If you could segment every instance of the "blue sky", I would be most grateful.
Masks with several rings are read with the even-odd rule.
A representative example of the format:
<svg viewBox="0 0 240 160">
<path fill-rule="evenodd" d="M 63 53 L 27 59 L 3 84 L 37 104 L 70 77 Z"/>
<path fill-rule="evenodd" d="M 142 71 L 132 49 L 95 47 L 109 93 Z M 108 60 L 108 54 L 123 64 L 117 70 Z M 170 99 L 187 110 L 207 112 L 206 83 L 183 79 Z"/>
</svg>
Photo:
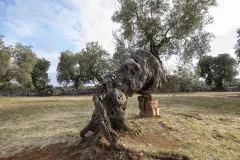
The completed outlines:
<svg viewBox="0 0 240 160">
<path fill-rule="evenodd" d="M 98 41 L 108 52 L 113 53 L 114 49 L 112 31 L 116 30 L 119 26 L 118 24 L 112 23 L 111 18 L 117 4 L 116 0 L 33 0 L 0 0 L 0 34 L 6 35 L 4 40 L 7 45 L 13 45 L 17 42 L 21 42 L 23 44 L 33 46 L 33 51 L 40 57 L 44 57 L 52 62 L 49 72 L 52 84 L 57 85 L 56 78 L 56 69 L 60 52 L 66 50 L 79 51 L 84 47 L 87 42 Z M 231 53 L 233 56 L 233 48 L 236 42 L 236 29 L 240 27 L 240 21 L 236 21 L 239 19 L 240 11 L 238 8 L 240 5 L 240 0 L 218 0 L 219 5 L 217 8 L 211 9 L 211 14 L 214 16 L 215 22 L 210 26 L 207 29 L 215 34 L 216 38 L 211 42 L 212 50 L 211 55 L 216 55 L 220 53 Z M 166 66 L 167 67 L 176 62 L 173 58 Z"/>
</svg>

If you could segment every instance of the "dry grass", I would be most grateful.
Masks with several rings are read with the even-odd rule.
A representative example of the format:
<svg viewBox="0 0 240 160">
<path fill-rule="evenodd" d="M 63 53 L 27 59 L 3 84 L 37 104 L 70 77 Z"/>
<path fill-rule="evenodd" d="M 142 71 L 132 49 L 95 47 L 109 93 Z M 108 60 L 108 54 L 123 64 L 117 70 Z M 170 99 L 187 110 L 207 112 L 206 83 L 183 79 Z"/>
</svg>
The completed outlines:
<svg viewBox="0 0 240 160">
<path fill-rule="evenodd" d="M 138 112 L 136 96 L 129 99 L 127 111 L 127 115 L 129 126 L 145 133 L 150 131 L 158 136 L 161 141 L 165 137 L 168 143 L 176 143 L 175 147 L 171 148 L 163 147 L 157 147 L 156 143 L 151 143 L 151 136 L 149 139 L 150 143 L 130 141 L 131 137 L 127 135 L 121 137 L 120 142 L 128 147 L 138 151 L 144 150 L 144 151 L 158 154 L 164 152 L 175 152 L 185 154 L 194 159 L 240 159 L 240 99 L 234 97 L 235 93 L 213 92 L 203 93 L 183 94 L 163 94 L 153 95 L 159 100 L 161 111 L 161 118 L 149 119 L 134 119 Z M 80 140 L 79 135 L 80 130 L 85 126 L 90 119 L 93 108 L 93 104 L 91 100 L 91 96 L 83 97 L 11 97 L 7 98 L 3 97 L 0 98 L 0 157 L 8 156 L 20 152 L 25 149 L 38 146 L 43 147 L 47 145 L 62 142 L 72 143 Z"/>
</svg>

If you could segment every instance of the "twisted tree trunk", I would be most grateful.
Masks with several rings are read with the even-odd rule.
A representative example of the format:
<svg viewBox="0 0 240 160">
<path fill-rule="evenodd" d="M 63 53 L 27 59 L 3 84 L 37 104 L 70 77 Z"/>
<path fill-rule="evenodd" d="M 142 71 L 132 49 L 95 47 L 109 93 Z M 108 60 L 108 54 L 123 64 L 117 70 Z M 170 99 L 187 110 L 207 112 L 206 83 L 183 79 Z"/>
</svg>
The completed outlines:
<svg viewBox="0 0 240 160">
<path fill-rule="evenodd" d="M 116 149 L 121 149 L 122 147 L 118 144 L 117 140 L 118 140 L 116 131 L 121 130 L 127 130 L 128 128 L 125 122 L 125 111 L 128 97 L 133 95 L 134 93 L 149 94 L 153 92 L 155 88 L 157 88 L 161 82 L 165 78 L 164 73 L 161 61 L 160 61 L 153 55 L 147 51 L 141 50 L 137 50 L 136 52 L 130 55 L 130 56 L 118 70 L 104 78 L 101 91 L 93 97 L 95 108 L 93 113 L 92 118 L 88 125 L 82 130 L 80 134 L 83 139 L 83 142 L 88 144 L 92 146 L 107 146 Z M 92 135 L 87 137 L 85 135 L 90 131 L 94 132 Z"/>
</svg>

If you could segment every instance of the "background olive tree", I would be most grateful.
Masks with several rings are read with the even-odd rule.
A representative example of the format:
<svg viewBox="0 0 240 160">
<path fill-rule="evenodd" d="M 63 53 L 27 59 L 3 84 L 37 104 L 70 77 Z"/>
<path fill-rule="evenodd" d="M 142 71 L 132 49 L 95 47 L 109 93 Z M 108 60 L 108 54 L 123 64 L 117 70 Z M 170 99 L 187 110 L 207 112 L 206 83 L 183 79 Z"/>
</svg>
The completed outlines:
<svg viewBox="0 0 240 160">
<path fill-rule="evenodd" d="M 60 84 L 63 83 L 68 84 L 73 83 L 74 87 L 77 88 L 81 85 L 85 83 L 95 82 L 98 83 L 102 82 L 103 76 L 108 73 L 107 72 L 111 71 L 109 58 L 110 60 L 109 54 L 96 42 L 86 43 L 86 48 L 82 49 L 80 52 L 74 54 L 73 52 L 69 51 L 62 52 L 59 58 L 59 62 L 57 68 L 57 80 Z"/>
<path fill-rule="evenodd" d="M 49 61 L 44 58 L 38 58 L 37 61 L 36 65 L 35 65 L 31 74 L 32 82 L 33 85 L 38 91 L 43 90 L 46 88 L 50 80 L 48 76 L 48 73 L 47 73 L 49 69 L 51 63 Z"/>
<path fill-rule="evenodd" d="M 34 87 L 34 88 L 38 89 L 42 88 L 42 89 L 47 85 L 49 81 L 47 72 L 50 66 L 50 62 L 46 60 L 43 58 L 41 59 L 37 58 L 36 54 L 32 51 L 32 46 L 26 46 L 20 43 L 17 43 L 13 46 L 7 46 L 5 45 L 3 40 L 4 36 L 0 36 L 0 80 L 1 86 L 5 86 L 5 90 L 12 86 L 18 86 L 20 87 L 29 89 Z"/>
<path fill-rule="evenodd" d="M 16 68 L 15 69 L 16 72 L 15 77 L 16 81 L 24 87 L 26 88 L 30 88 L 34 85 L 32 85 L 32 81 L 31 74 L 37 62 L 37 58 L 36 54 L 32 51 L 32 47 L 30 46 L 25 46 L 20 43 L 16 43 L 15 47 L 14 45 L 13 54 L 14 58 L 13 59 L 13 64 L 14 64 Z"/>
<path fill-rule="evenodd" d="M 196 91 L 198 87 L 200 87 L 199 75 L 195 72 L 197 72 L 196 68 L 192 67 L 194 65 L 190 64 L 181 64 L 179 65 L 178 65 L 176 70 L 174 71 L 174 75 L 177 79 L 179 87 L 179 91 L 187 92 Z"/>
<path fill-rule="evenodd" d="M 216 90 L 224 90 L 223 85 L 224 82 L 229 82 L 233 80 L 233 79 L 238 73 L 236 69 L 237 65 L 237 61 L 228 54 L 224 53 L 226 54 L 219 54 L 217 57 L 207 56 L 202 57 L 199 61 L 198 64 L 200 71 L 200 76 L 205 79 L 206 84 L 210 86 L 210 85 L 214 84 Z"/>
</svg>

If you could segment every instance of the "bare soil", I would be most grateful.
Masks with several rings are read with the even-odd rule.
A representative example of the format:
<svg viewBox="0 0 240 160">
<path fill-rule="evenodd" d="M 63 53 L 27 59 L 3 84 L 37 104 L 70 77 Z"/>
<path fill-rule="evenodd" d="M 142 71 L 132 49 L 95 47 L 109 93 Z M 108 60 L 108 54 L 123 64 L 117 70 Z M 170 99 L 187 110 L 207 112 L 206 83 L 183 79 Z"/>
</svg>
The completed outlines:
<svg viewBox="0 0 240 160">
<path fill-rule="evenodd" d="M 133 136 L 132 135 L 127 138 L 128 142 L 134 144 L 139 144 L 156 147 L 159 148 L 169 149 L 173 149 L 173 150 L 178 148 L 179 146 L 177 141 L 170 139 L 167 138 L 162 135 L 161 134 L 159 131 L 155 131 L 149 130 L 150 131 L 146 131 L 142 134 Z"/>
<path fill-rule="evenodd" d="M 54 144 L 47 146 L 43 148 L 37 148 L 29 150 L 27 150 L 21 153 L 14 155 L 14 156 L 1 159 L 0 157 L 0 160 L 77 160 L 85 153 L 81 153 L 81 149 L 80 151 L 81 146 L 78 145 L 68 146 L 66 144 L 61 143 L 57 144 Z M 106 154 L 106 152 L 102 151 L 98 151 L 100 152 L 96 152 L 95 155 L 91 155 L 91 159 L 105 160 Z"/>
<path fill-rule="evenodd" d="M 0 160 L 79 160 L 83 159 L 80 157 L 85 157 L 87 153 L 82 152 L 82 148 L 79 144 L 74 146 L 66 146 L 66 144 L 64 144 L 58 143 L 60 144 L 55 144 L 47 146 L 43 148 L 37 148 L 29 150 L 27 150 L 23 152 L 10 157 L 4 158 L 0 158 Z M 155 160 L 189 160 L 189 158 L 183 155 L 177 154 L 152 155 L 147 154 L 143 153 L 131 152 L 127 151 L 127 159 L 132 160 L 150 159 Z M 105 149 L 100 149 L 93 154 L 89 155 L 89 160 L 98 160 L 115 159 L 119 159 L 119 153 L 115 154 L 114 156 L 114 151 L 110 151 Z"/>
<path fill-rule="evenodd" d="M 0 160 L 76 160 L 83 159 L 80 157 L 85 157 L 86 153 L 80 143 L 76 144 L 70 146 L 64 143 L 57 143 L 59 144 L 54 144 L 47 146 L 43 148 L 35 148 L 30 150 L 26 150 L 13 156 L 4 158 L 0 158 Z M 176 141 L 168 139 L 156 131 L 147 131 L 143 133 L 138 135 L 133 135 L 127 136 L 127 140 L 131 143 L 136 144 L 146 144 L 147 146 L 151 146 L 168 149 L 175 149 L 179 147 Z M 148 153 L 129 151 L 126 150 L 126 155 L 127 159 L 133 160 L 148 159 L 176 160 L 188 160 L 189 158 L 185 156 L 177 154 L 152 155 L 148 154 Z M 93 154 L 89 155 L 89 159 L 94 160 L 117 159 L 119 159 L 119 152 L 107 149 L 99 148 Z M 116 154 L 113 152 L 118 152 Z"/>
</svg>

